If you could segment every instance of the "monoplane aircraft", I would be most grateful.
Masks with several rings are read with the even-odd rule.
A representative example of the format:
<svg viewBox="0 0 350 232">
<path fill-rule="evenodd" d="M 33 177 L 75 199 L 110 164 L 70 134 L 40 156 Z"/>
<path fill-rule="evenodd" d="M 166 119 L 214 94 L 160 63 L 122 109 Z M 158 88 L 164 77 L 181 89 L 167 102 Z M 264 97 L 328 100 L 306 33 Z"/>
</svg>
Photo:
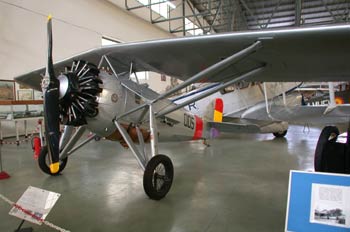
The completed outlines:
<svg viewBox="0 0 350 232">
<path fill-rule="evenodd" d="M 350 68 L 349 62 L 350 46 L 350 25 L 342 25 L 338 26 L 243 32 L 120 44 L 94 49 L 53 64 L 52 57 L 52 20 L 49 16 L 48 25 L 48 61 L 46 69 L 42 68 L 17 77 L 16 81 L 38 90 L 42 89 L 44 93 L 44 110 L 47 147 L 43 147 L 39 160 L 39 166 L 45 172 L 51 175 L 57 175 L 65 168 L 68 156 L 91 140 L 93 136 L 75 145 L 87 128 L 96 135 L 120 142 L 129 147 L 144 172 L 143 181 L 144 190 L 151 199 L 159 200 L 167 194 L 172 184 L 174 172 L 172 163 L 168 156 L 158 154 L 158 141 L 181 141 L 209 138 L 213 132 L 223 130 L 237 133 L 260 132 L 260 128 L 255 124 L 237 122 L 222 122 L 220 111 L 214 107 L 210 117 L 200 117 L 183 108 L 240 81 L 252 82 L 339 81 L 349 80 Z M 162 94 L 158 94 L 147 87 L 131 80 L 129 75 L 139 71 L 152 71 L 179 78 L 184 82 Z M 197 82 L 212 82 L 218 84 L 210 90 L 177 104 L 167 98 L 174 93 Z M 146 154 L 145 143 L 150 143 L 151 155 Z M 60 123 L 65 125 L 64 132 L 60 135 Z M 346 113 L 339 112 L 339 117 L 349 117 Z"/>
</svg>

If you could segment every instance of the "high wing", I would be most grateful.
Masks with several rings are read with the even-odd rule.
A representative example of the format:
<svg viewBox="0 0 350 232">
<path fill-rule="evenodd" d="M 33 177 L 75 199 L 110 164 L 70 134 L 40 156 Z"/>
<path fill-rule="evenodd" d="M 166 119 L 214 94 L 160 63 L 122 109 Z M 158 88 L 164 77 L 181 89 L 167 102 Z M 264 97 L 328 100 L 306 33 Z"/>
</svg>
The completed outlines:
<svg viewBox="0 0 350 232">
<path fill-rule="evenodd" d="M 129 72 L 131 62 L 135 71 L 153 71 L 186 80 L 201 71 L 211 66 L 253 44 L 257 41 L 261 41 L 262 47 L 254 53 L 235 63 L 224 70 L 209 77 L 204 81 L 211 82 L 223 82 L 248 71 L 263 66 L 265 70 L 248 80 L 253 81 L 272 81 L 277 82 L 300 81 L 338 81 L 349 80 L 350 70 L 349 60 L 350 56 L 350 24 L 334 26 L 302 28 L 295 28 L 279 30 L 256 31 L 202 36 L 120 44 L 91 50 L 74 56 L 54 64 L 55 72 L 59 73 L 74 60 L 85 60 L 95 64 L 99 64 L 101 57 L 106 55 L 117 73 Z M 44 68 L 16 77 L 16 81 L 40 90 L 40 74 L 44 72 Z"/>
</svg>

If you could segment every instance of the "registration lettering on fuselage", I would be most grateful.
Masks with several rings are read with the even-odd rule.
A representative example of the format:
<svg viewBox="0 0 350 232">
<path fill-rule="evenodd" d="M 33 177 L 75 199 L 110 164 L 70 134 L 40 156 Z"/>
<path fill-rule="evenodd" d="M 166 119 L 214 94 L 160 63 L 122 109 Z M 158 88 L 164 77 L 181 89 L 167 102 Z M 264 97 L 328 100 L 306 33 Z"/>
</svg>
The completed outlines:
<svg viewBox="0 0 350 232">
<path fill-rule="evenodd" d="M 193 115 L 187 114 L 185 112 L 184 117 L 184 126 L 193 130 L 195 126 L 195 119 Z"/>
</svg>

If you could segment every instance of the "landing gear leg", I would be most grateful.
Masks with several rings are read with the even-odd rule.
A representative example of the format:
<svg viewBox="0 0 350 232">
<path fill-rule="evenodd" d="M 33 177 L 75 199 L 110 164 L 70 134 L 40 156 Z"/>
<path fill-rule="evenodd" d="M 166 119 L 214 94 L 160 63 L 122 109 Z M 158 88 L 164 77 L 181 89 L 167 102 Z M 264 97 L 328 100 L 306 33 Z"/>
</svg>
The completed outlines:
<svg viewBox="0 0 350 232">
<path fill-rule="evenodd" d="M 165 197 L 169 191 L 172 185 L 174 175 L 174 171 L 172 162 L 170 158 L 165 155 L 158 154 L 158 131 L 156 125 L 155 117 L 151 104 L 149 107 L 150 120 L 149 121 L 150 125 L 151 151 L 151 158 L 149 158 L 145 152 L 143 140 L 143 137 L 137 125 L 135 130 L 137 131 L 140 144 L 140 149 L 136 146 L 125 129 L 123 127 L 117 120 L 113 120 L 120 133 L 134 155 L 140 166 L 144 172 L 143 180 L 143 184 L 144 190 L 147 196 L 151 199 L 155 200 L 159 200 Z"/>
</svg>

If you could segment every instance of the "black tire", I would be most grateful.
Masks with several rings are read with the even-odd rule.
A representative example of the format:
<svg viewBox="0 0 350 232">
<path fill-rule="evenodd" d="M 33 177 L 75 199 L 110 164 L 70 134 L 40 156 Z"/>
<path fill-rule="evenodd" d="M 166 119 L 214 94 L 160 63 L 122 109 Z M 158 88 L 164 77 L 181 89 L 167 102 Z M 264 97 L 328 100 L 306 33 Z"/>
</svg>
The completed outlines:
<svg viewBox="0 0 350 232">
<path fill-rule="evenodd" d="M 68 158 L 67 156 L 65 159 L 61 160 L 60 161 L 59 171 L 57 173 L 53 174 L 51 172 L 49 166 L 48 154 L 48 150 L 47 146 L 43 146 L 45 147 L 42 147 L 38 160 L 38 163 L 41 170 L 45 173 L 53 176 L 57 176 L 58 175 L 63 171 L 67 164 Z"/>
<path fill-rule="evenodd" d="M 287 130 L 280 132 L 276 132 L 272 134 L 277 138 L 281 138 L 283 137 L 287 134 Z"/>
<path fill-rule="evenodd" d="M 171 187 L 173 179 L 174 173 L 173 165 L 171 159 L 164 155 L 156 155 L 150 160 L 146 166 L 143 179 L 143 184 L 144 190 L 148 197 L 154 200 L 159 200 L 165 197 L 169 191 Z"/>
<path fill-rule="evenodd" d="M 339 132 L 338 128 L 334 126 L 326 126 L 322 131 L 319 137 L 315 151 L 314 162 L 314 167 L 315 171 L 323 172 L 324 171 L 324 166 L 322 163 L 323 152 L 324 148 L 328 143 L 332 142 L 336 142 Z M 333 133 L 333 138 L 330 139 L 330 137 Z"/>
</svg>

